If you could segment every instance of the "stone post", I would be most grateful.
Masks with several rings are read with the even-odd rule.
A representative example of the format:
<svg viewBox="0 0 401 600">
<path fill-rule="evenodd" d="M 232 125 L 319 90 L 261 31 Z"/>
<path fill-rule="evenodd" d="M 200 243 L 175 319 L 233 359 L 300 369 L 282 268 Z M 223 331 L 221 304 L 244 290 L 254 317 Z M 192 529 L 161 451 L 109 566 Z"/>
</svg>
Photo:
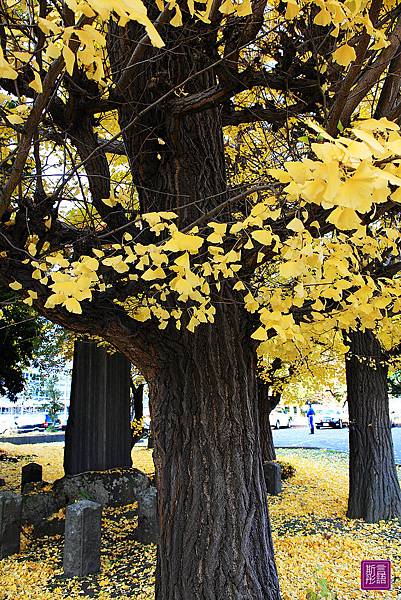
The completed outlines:
<svg viewBox="0 0 401 600">
<path fill-rule="evenodd" d="M 281 468 L 279 464 L 274 462 L 265 462 L 263 465 L 267 490 L 269 494 L 273 495 L 277 495 L 281 493 L 282 489 L 281 478 Z"/>
<path fill-rule="evenodd" d="M 25 485 L 29 483 L 36 483 L 42 481 L 42 467 L 40 464 L 32 462 L 27 464 L 22 467 L 21 474 L 21 491 L 23 492 Z"/>
<path fill-rule="evenodd" d="M 159 528 L 157 512 L 157 491 L 155 487 L 151 486 L 141 493 L 138 498 L 138 527 L 135 531 L 135 539 L 145 544 L 154 543 L 158 543 L 159 539 Z"/>
<path fill-rule="evenodd" d="M 4 491 L 0 493 L 0 559 L 15 553 L 19 553 L 20 545 L 22 497 L 9 491 Z"/>
<path fill-rule="evenodd" d="M 101 519 L 101 513 L 102 509 L 100 504 L 87 500 L 83 500 L 68 506 L 66 511 L 65 530 L 65 539 L 63 565 L 65 576 L 70 577 L 78 576 L 80 577 L 99 572 L 100 568 Z"/>
</svg>

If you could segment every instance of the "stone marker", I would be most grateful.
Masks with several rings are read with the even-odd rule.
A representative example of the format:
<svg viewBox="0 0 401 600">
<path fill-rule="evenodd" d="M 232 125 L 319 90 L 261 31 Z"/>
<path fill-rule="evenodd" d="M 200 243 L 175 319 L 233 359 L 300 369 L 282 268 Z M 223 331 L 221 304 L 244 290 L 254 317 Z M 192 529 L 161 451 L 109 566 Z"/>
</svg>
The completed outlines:
<svg viewBox="0 0 401 600">
<path fill-rule="evenodd" d="M 282 489 L 281 478 L 281 468 L 279 464 L 274 462 L 265 462 L 263 465 L 264 472 L 267 490 L 269 494 L 273 495 L 277 495 L 281 493 Z"/>
<path fill-rule="evenodd" d="M 0 559 L 15 553 L 19 553 L 20 545 L 21 519 L 22 497 L 9 491 L 0 492 Z"/>
<path fill-rule="evenodd" d="M 63 565 L 65 576 L 70 577 L 78 576 L 80 577 L 99 572 L 100 568 L 101 517 L 102 508 L 100 504 L 87 500 L 83 500 L 68 506 L 66 511 L 65 528 L 65 539 Z"/>
<path fill-rule="evenodd" d="M 39 464 L 33 462 L 23 466 L 21 473 L 21 491 L 24 492 L 24 486 L 29 483 L 34 483 L 42 481 L 42 466 Z"/>
<path fill-rule="evenodd" d="M 157 491 L 155 487 L 151 486 L 143 492 L 141 494 L 138 498 L 138 527 L 135 531 L 135 539 L 145 544 L 154 543 L 158 543 L 159 539 L 159 529 L 157 513 Z"/>
</svg>

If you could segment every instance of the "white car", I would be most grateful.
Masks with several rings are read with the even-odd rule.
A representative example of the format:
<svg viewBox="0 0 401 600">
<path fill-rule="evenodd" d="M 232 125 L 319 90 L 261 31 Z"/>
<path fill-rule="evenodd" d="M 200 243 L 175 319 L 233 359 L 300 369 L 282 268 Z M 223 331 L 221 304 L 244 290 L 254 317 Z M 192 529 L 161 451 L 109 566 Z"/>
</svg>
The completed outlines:
<svg viewBox="0 0 401 600">
<path fill-rule="evenodd" d="M 339 408 L 330 408 L 320 407 L 314 419 L 317 430 L 325 426 L 342 429 L 343 427 L 348 425 L 348 416 L 347 412 L 343 409 Z"/>
<path fill-rule="evenodd" d="M 27 413 L 20 415 L 15 418 L 15 426 L 18 433 L 25 433 L 35 431 L 45 431 L 48 424 L 46 416 L 46 413 L 41 412 L 39 413 Z"/>
<path fill-rule="evenodd" d="M 5 415 L 0 415 L 0 435 L 4 434 L 6 431 L 11 430 L 15 428 L 14 419 L 12 415 L 11 415 L 3 414 Z"/>
<path fill-rule="evenodd" d="M 270 426 L 276 429 L 279 429 L 283 427 L 287 427 L 290 428 L 292 424 L 292 419 L 290 415 L 283 410 L 285 409 L 277 408 L 270 412 L 269 416 Z"/>
</svg>

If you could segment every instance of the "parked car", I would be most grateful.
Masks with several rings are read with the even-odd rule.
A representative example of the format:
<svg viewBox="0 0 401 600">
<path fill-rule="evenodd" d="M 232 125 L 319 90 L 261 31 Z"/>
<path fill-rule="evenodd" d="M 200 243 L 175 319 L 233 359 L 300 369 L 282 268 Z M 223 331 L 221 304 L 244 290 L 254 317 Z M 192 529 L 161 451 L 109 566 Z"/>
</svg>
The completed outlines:
<svg viewBox="0 0 401 600">
<path fill-rule="evenodd" d="M 317 429 L 319 429 L 325 426 L 342 429 L 344 426 L 348 426 L 348 416 L 346 412 L 340 408 L 324 408 L 320 408 L 315 417 L 315 425 Z"/>
<path fill-rule="evenodd" d="M 24 433 L 34 431 L 43 431 L 47 428 L 49 424 L 46 420 L 46 413 L 31 413 L 27 414 L 20 415 L 15 418 L 15 428 L 18 433 Z"/>
<path fill-rule="evenodd" d="M 0 435 L 4 434 L 6 431 L 11 430 L 14 428 L 14 421 L 13 416 L 8 414 L 3 414 L 5 415 L 0 415 Z"/>
<path fill-rule="evenodd" d="M 62 430 L 63 431 L 65 431 L 67 425 L 68 417 L 68 413 L 67 415 L 63 413 L 59 415 L 58 428 Z"/>
<path fill-rule="evenodd" d="M 290 414 L 286 413 L 284 409 L 277 408 L 270 412 L 269 418 L 270 426 L 276 429 L 279 429 L 283 427 L 286 427 L 290 428 L 292 424 L 292 419 Z"/>
</svg>

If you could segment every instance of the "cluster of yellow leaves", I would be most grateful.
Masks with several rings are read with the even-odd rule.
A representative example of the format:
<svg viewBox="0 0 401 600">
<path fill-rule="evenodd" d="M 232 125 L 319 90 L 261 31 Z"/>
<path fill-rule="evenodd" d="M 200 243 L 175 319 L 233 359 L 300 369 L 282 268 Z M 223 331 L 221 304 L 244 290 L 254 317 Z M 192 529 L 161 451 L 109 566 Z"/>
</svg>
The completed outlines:
<svg viewBox="0 0 401 600">
<path fill-rule="evenodd" d="M 260 341 L 259 353 L 274 356 L 284 356 L 289 360 L 297 360 L 307 347 L 309 353 L 316 340 L 323 340 L 327 331 L 330 335 L 339 330 L 348 330 L 356 327 L 358 320 L 367 328 L 374 329 L 380 321 L 382 341 L 388 349 L 399 339 L 394 330 L 394 320 L 388 315 L 399 313 L 401 306 L 401 281 L 398 276 L 391 279 L 374 278 L 367 273 L 362 274 L 360 270 L 376 257 L 380 265 L 386 253 L 390 251 L 395 261 L 400 254 L 401 237 L 397 230 L 385 228 L 374 235 L 353 235 L 337 234 L 332 237 L 313 239 L 307 231 L 290 238 L 281 248 L 282 261 L 279 266 L 280 279 L 276 281 L 276 285 L 261 285 L 255 295 L 255 301 L 262 325 L 253 333 L 252 338 Z M 311 308 L 310 316 L 297 322 L 294 318 L 293 311 L 301 310 L 305 304 Z M 326 310 L 331 302 L 335 302 L 335 309 Z M 344 345 L 339 351 L 344 354 L 347 349 Z M 271 330 L 275 331 L 276 336 L 271 336 Z"/>
<path fill-rule="evenodd" d="M 121 26 L 125 26 L 129 21 L 135 21 L 143 25 L 153 45 L 160 48 L 165 44 L 155 25 L 149 17 L 146 7 L 142 0 L 111 0 L 107 2 L 103 0 L 69 0 L 65 3 L 72 11 L 75 16 L 75 24 L 67 27 L 63 26 L 59 13 L 54 9 L 44 18 L 39 16 L 37 6 L 34 14 L 30 14 L 30 27 L 33 19 L 46 36 L 46 45 L 43 59 L 48 63 L 62 56 L 68 73 L 72 75 L 74 64 L 84 67 L 88 76 L 105 85 L 105 32 L 111 17 Z M 389 43 L 383 30 L 373 27 L 369 17 L 372 0 L 286 0 L 285 19 L 292 20 L 302 15 L 303 11 L 313 6 L 319 9 L 314 18 L 314 23 L 323 27 L 332 26 L 331 35 L 337 37 L 341 31 L 345 31 L 349 39 L 335 50 L 332 57 L 339 65 L 348 66 L 356 57 L 351 37 L 365 30 L 373 40 L 372 49 L 379 50 L 386 47 Z M 7 61 L 0 47 L 0 77 L 16 79 L 20 66 L 29 63 L 33 71 L 33 79 L 29 85 L 38 93 L 42 93 L 42 83 L 35 57 L 28 49 L 29 44 L 22 44 L 20 48 L 10 52 Z M 218 10 L 224 15 L 248 16 L 253 12 L 250 0 L 224 0 Z M 188 0 L 186 8 L 190 15 L 206 23 L 210 23 L 210 15 L 213 5 L 212 0 L 202 0 L 198 3 Z M 161 11 L 168 9 L 173 14 L 169 22 L 174 26 L 182 26 L 182 9 L 176 0 L 156 0 L 157 8 Z M 79 41 L 79 47 L 75 48 L 71 40 Z M 390 8 L 391 2 L 386 2 L 386 9 Z M 18 9 L 9 7 L 11 13 Z"/>
<path fill-rule="evenodd" d="M 259 376 L 273 389 L 281 394 L 283 405 L 298 405 L 303 406 L 306 398 L 312 401 L 315 397 L 318 401 L 326 390 L 335 391 L 341 393 L 345 387 L 345 363 L 344 356 L 348 349 L 341 333 L 337 330 L 323 330 L 312 322 L 304 330 L 304 339 L 302 345 L 296 344 L 290 339 L 283 341 L 282 337 L 276 336 L 272 337 L 266 353 L 261 352 L 258 368 Z M 274 361 L 269 357 L 280 358 L 280 367 L 272 371 Z M 395 345 L 394 338 L 391 345 Z M 397 332 L 401 332 L 400 327 Z"/>
<path fill-rule="evenodd" d="M 401 313 L 401 279 L 371 276 L 368 265 L 400 260 L 401 234 L 397 226 L 388 226 L 379 220 L 368 228 L 363 223 L 363 217 L 384 203 L 401 201 L 401 135 L 397 125 L 386 120 L 369 119 L 357 123 L 346 136 L 333 139 L 316 125 L 321 141 L 310 145 L 315 157 L 285 163 L 283 169 L 270 169 L 270 175 L 278 181 L 276 194 L 253 195 L 248 205 L 252 206 L 246 217 L 239 215 L 229 223 L 212 222 L 180 232 L 177 225 L 177 214 L 171 211 L 146 213 L 137 218 L 136 224 L 141 233 L 146 229 L 154 234 L 156 242 L 143 244 L 126 231 L 120 243 L 105 244 L 102 250 L 94 248 L 91 256 L 83 256 L 77 261 L 70 260 L 68 247 L 64 253 L 50 254 L 45 244 L 37 255 L 37 236 L 30 236 L 25 249 L 31 255 L 32 277 L 51 290 L 46 307 L 64 306 L 70 312 L 81 314 L 83 302 L 119 283 L 133 285 L 136 291 L 122 304 L 133 318 L 142 322 L 155 318 L 162 330 L 172 321 L 178 329 L 184 324 L 192 332 L 200 323 L 214 323 L 216 296 L 222 293 L 222 284 L 233 290 L 249 312 L 258 314 L 261 324 L 251 336 L 260 342 L 259 354 L 277 356 L 285 349 L 287 360 L 296 360 L 326 331 L 354 329 L 359 319 L 363 327 L 374 329 L 382 321 L 382 340 L 388 348 L 393 340 L 390 315 Z M 315 206 L 327 211 L 327 221 L 335 226 L 329 235 L 319 235 L 319 224 L 309 216 Z M 241 276 L 243 258 L 250 250 L 255 254 L 258 267 L 254 279 Z M 126 201 L 113 192 L 104 202 L 112 207 Z M 37 298 L 37 290 L 25 290 L 27 303 L 32 304 Z M 309 316 L 297 319 L 295 314 L 305 308 Z M 10 288 L 21 291 L 22 282 L 13 281 Z"/>
<path fill-rule="evenodd" d="M 58 305 L 62 305 L 70 312 L 80 314 L 82 311 L 80 303 L 86 299 L 91 300 L 94 285 L 99 282 L 98 277 L 96 272 L 99 266 L 98 260 L 94 257 L 84 256 L 77 261 L 70 263 L 63 258 L 60 254 L 46 258 L 45 269 L 50 262 L 52 269 L 48 274 L 53 282 L 49 286 L 53 293 L 49 297 L 46 302 L 46 308 L 53 308 Z M 55 267 L 68 267 L 68 271 L 60 269 L 54 271 Z M 38 268 L 41 276 L 41 264 Z M 98 289 L 103 289 L 101 283 Z M 49 277 L 45 275 L 46 280 Z"/>
<path fill-rule="evenodd" d="M 353 44 L 353 36 L 365 31 L 372 37 L 372 50 L 378 50 L 387 47 L 389 43 L 383 30 L 373 26 L 369 13 L 373 2 L 369 0 L 285 0 L 286 4 L 285 18 L 291 20 L 302 17 L 305 9 L 318 8 L 318 12 L 315 11 L 313 22 L 317 25 L 325 27 L 331 27 L 330 35 L 337 38 L 341 32 L 345 32 L 348 40 L 336 49 L 332 57 L 334 61 L 343 66 L 347 66 L 356 59 L 356 53 Z M 392 8 L 394 2 L 386 2 L 383 7 L 386 11 Z"/>
<path fill-rule="evenodd" d="M 399 261 L 401 242 L 400 232 L 397 226 L 387 227 L 379 221 L 368 229 L 363 224 L 363 215 L 388 202 L 399 202 L 401 178 L 401 139 L 398 126 L 385 119 L 363 121 L 353 128 L 350 137 L 333 139 L 320 130 L 326 141 L 312 145 L 312 149 L 317 158 L 285 163 L 285 170 L 271 169 L 270 173 L 284 185 L 285 201 L 298 207 L 297 215 L 286 226 L 293 233 L 278 248 L 278 278 L 260 284 L 254 297 L 253 309 L 259 310 L 261 325 L 252 336 L 261 342 L 260 353 L 271 354 L 278 342 L 270 337 L 269 331 L 274 330 L 290 357 L 297 358 L 301 344 L 311 347 L 307 337 L 317 339 L 325 330 L 354 328 L 359 318 L 364 327 L 373 329 L 381 320 L 385 345 L 389 348 L 391 323 L 388 317 L 389 311 L 396 315 L 401 309 L 401 283 L 399 278 L 386 279 L 370 276 L 369 265 L 382 265 L 389 261 Z M 315 204 L 328 211 L 327 221 L 335 226 L 334 233 L 318 237 L 319 225 L 309 219 L 308 210 Z M 293 311 L 302 308 L 307 303 L 312 309 L 310 319 L 315 323 L 295 322 Z M 336 310 L 326 312 L 327 305 L 336 302 Z"/>
<path fill-rule="evenodd" d="M 35 12 L 29 14 L 31 28 L 34 20 L 36 25 L 46 36 L 43 58 L 45 63 L 49 64 L 59 57 L 63 58 L 67 72 L 72 75 L 75 63 L 84 68 L 88 76 L 105 86 L 105 52 L 106 40 L 105 36 L 110 18 L 123 27 L 130 21 L 136 21 L 143 26 L 152 44 L 157 47 L 165 45 L 155 25 L 149 17 L 147 9 L 142 0 L 73 0 L 67 0 L 66 4 L 75 15 L 75 24 L 67 27 L 63 25 L 60 13 L 56 10 L 50 11 L 45 18 L 38 15 L 39 5 L 35 6 Z M 29 43 L 23 43 L 15 49 L 9 48 L 6 61 L 2 47 L 0 50 L 0 76 L 9 79 L 17 79 L 19 68 L 29 63 L 34 73 L 33 79 L 29 85 L 38 93 L 42 92 L 42 83 L 36 58 L 29 50 Z M 243 17 L 252 13 L 250 0 L 225 0 L 219 10 L 225 15 L 233 14 Z M 213 4 L 212 0 L 202 0 L 196 4 L 189 0 L 186 7 L 190 15 L 210 24 L 209 16 Z M 182 25 L 182 11 L 176 0 L 155 0 L 159 11 L 170 10 L 172 15 L 169 22 L 176 27 Z M 19 9 L 9 6 L 10 15 Z M 204 9 L 199 7 L 204 3 Z"/>
<path fill-rule="evenodd" d="M 401 138 L 398 125 L 383 118 L 379 120 L 369 119 L 359 122 L 351 129 L 349 137 L 341 136 L 335 139 L 329 136 L 321 129 L 312 125 L 327 140 L 323 143 L 312 143 L 311 148 L 318 160 L 307 159 L 297 162 L 285 162 L 285 172 L 277 169 L 270 169 L 271 175 L 287 185 L 284 190 L 289 201 L 300 201 L 300 207 L 305 203 L 317 204 L 326 209 L 333 209 L 327 219 L 340 230 L 356 230 L 361 224 L 361 220 L 357 213 L 362 215 L 368 213 L 374 204 L 382 204 L 389 199 L 395 202 L 401 202 Z M 398 188 L 393 192 L 390 186 Z"/>
</svg>

